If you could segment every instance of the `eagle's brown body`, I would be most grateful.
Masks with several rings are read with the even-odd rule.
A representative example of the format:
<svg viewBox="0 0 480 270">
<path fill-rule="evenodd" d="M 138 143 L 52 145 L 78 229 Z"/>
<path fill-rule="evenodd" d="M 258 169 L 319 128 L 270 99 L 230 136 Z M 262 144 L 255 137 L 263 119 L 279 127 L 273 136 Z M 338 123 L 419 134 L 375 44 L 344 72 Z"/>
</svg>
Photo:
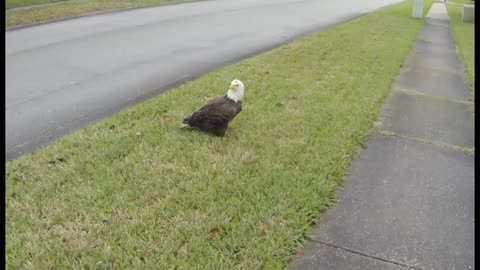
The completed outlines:
<svg viewBox="0 0 480 270">
<path fill-rule="evenodd" d="M 183 123 L 193 128 L 222 137 L 224 136 L 229 123 L 236 115 L 242 111 L 242 101 L 236 102 L 230 99 L 226 96 L 209 101 L 205 106 L 200 109 L 192 114 L 191 116 L 184 119 Z"/>
</svg>

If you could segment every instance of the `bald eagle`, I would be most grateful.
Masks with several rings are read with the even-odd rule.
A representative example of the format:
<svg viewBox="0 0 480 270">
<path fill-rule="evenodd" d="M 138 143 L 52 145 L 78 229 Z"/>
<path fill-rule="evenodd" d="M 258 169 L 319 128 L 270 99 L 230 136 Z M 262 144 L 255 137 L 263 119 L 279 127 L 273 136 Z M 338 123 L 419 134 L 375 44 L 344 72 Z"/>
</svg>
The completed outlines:
<svg viewBox="0 0 480 270">
<path fill-rule="evenodd" d="M 242 111 L 242 100 L 244 92 L 244 86 L 242 82 L 236 79 L 231 82 L 231 84 L 226 95 L 222 97 L 212 100 L 190 116 L 185 118 L 181 127 L 184 128 L 188 128 L 197 129 L 220 137 L 224 136 L 229 123 L 236 115 Z"/>
</svg>

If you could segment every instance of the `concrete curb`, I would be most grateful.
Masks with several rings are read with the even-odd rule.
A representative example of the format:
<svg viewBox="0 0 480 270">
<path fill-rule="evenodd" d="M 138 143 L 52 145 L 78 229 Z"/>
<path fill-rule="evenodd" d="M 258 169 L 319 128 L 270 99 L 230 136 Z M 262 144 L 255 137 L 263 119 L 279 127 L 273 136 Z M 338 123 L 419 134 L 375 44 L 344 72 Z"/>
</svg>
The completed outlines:
<svg viewBox="0 0 480 270">
<path fill-rule="evenodd" d="M 57 19 L 49 20 L 37 23 L 32 24 L 9 27 L 4 30 L 7 32 L 25 28 L 38 26 L 41 25 L 58 22 L 66 21 L 79 18 L 92 16 L 99 15 L 115 13 L 124 12 L 133 10 L 157 7 L 176 5 L 191 3 L 200 2 L 213 1 L 217 0 L 189 0 L 187 1 L 180 2 L 166 3 L 162 4 L 128 8 L 124 9 L 119 9 L 102 11 L 96 12 L 75 16 Z M 67 2 L 78 2 L 73 0 Z"/>
</svg>

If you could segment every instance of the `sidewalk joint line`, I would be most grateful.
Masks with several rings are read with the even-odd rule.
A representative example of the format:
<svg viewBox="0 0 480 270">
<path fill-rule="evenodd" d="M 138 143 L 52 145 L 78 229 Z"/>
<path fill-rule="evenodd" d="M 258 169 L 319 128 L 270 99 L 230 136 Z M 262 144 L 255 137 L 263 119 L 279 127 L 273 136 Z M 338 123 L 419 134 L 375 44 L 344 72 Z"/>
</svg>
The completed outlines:
<svg viewBox="0 0 480 270">
<path fill-rule="evenodd" d="M 418 96 L 423 96 L 425 97 L 439 100 L 444 101 L 457 103 L 469 105 L 473 105 L 475 103 L 468 101 L 464 101 L 456 99 L 449 98 L 432 95 L 427 94 L 416 90 L 403 87 L 401 87 L 397 85 L 392 88 L 395 91 L 401 92 L 409 95 Z"/>
<path fill-rule="evenodd" d="M 413 65 L 409 64 L 405 64 L 403 68 L 404 69 L 412 69 L 417 68 L 426 69 L 428 70 L 442 72 L 450 74 L 463 76 L 464 72 L 463 67 L 460 67 L 460 69 L 456 69 L 455 71 L 451 70 L 447 70 L 443 68 L 437 68 L 430 66 L 432 65 L 424 64 L 419 64 Z M 412 50 L 412 52 L 418 54 L 422 54 L 422 52 L 419 52 Z M 457 56 L 459 56 L 458 54 L 457 52 Z"/>
<path fill-rule="evenodd" d="M 365 254 L 358 251 L 343 247 L 328 243 L 318 240 L 309 239 L 309 241 L 331 247 L 343 250 L 344 251 L 358 255 L 372 259 L 381 261 L 387 263 L 392 264 L 410 269 L 421 270 L 425 270 L 422 268 L 417 267 L 413 266 L 410 266 L 406 264 L 397 262 L 390 260 L 385 259 L 371 255 Z"/>
<path fill-rule="evenodd" d="M 379 133 L 385 136 L 393 136 L 416 141 L 436 146 L 441 147 L 449 148 L 454 150 L 463 152 L 467 154 L 474 155 L 475 149 L 474 147 L 464 147 L 450 144 L 438 141 L 434 141 L 411 136 L 398 134 L 387 130 L 378 130 Z"/>
<path fill-rule="evenodd" d="M 440 46 L 445 47 L 449 47 L 453 48 L 454 47 L 450 44 L 441 42 L 427 40 L 425 39 L 418 38 L 414 41 L 417 43 L 424 43 Z"/>
</svg>

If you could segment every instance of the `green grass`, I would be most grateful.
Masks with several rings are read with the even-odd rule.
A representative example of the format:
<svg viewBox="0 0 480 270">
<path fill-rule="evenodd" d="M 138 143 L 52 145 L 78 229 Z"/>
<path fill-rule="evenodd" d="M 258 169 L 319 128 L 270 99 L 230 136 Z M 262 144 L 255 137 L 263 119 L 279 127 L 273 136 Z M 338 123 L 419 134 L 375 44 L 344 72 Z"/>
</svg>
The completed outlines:
<svg viewBox="0 0 480 270">
<path fill-rule="evenodd" d="M 457 4 L 462 4 L 460 5 L 467 4 L 474 4 L 474 1 L 470 0 L 449 0 L 449 2 Z"/>
<path fill-rule="evenodd" d="M 475 91 L 475 59 L 474 38 L 475 24 L 471 23 L 466 23 L 462 21 L 462 13 L 463 7 L 454 5 L 447 5 L 448 10 L 450 18 L 450 22 L 455 39 L 456 44 L 459 50 L 465 69 L 469 84 L 472 90 L 472 95 L 471 100 L 474 101 Z"/>
<path fill-rule="evenodd" d="M 43 4 L 50 3 L 65 1 L 66 0 L 6 0 L 5 3 L 5 5 L 6 9 L 22 7 L 27 6 Z"/>
<path fill-rule="evenodd" d="M 373 124 L 424 21 L 411 18 L 411 0 L 404 3 L 354 20 L 274 50 L 220 69 L 64 138 L 42 150 L 6 164 L 6 264 L 8 269 L 98 269 L 283 269 L 303 243 L 312 223 L 318 221 L 322 212 L 335 203 L 335 193 L 350 164 L 366 141 Z M 178 129 L 182 119 L 210 98 L 223 95 L 233 78 L 241 79 L 246 86 L 243 112 L 232 122 L 225 138 Z"/>
<path fill-rule="evenodd" d="M 66 2 L 55 5 L 35 7 L 30 9 L 11 11 L 6 12 L 5 19 L 7 29 L 15 27 L 34 24 L 42 22 L 78 16 L 88 14 L 117 10 L 139 7 L 151 6 L 161 4 L 177 2 L 187 2 L 190 0 L 81 0 L 83 1 L 71 2 Z M 17 3 L 18 0 L 7 0 L 7 6 L 8 8 L 9 3 L 8 1 L 16 1 L 14 2 L 10 2 L 10 5 Z M 52 2 L 51 0 L 31 0 L 34 1 L 39 1 Z"/>
</svg>

